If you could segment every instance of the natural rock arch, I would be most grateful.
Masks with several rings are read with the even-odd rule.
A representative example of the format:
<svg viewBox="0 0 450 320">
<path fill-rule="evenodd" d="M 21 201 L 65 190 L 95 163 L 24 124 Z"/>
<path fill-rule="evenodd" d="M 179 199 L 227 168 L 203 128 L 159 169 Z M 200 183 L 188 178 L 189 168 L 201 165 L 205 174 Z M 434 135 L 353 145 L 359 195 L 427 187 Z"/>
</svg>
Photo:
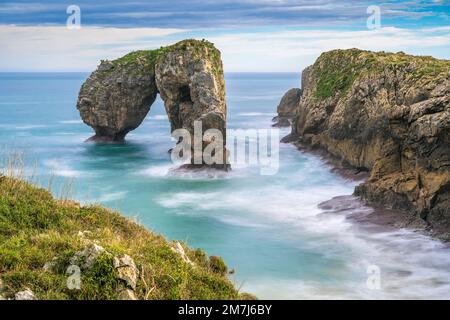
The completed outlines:
<svg viewBox="0 0 450 320">
<path fill-rule="evenodd" d="M 95 135 L 88 140 L 98 142 L 120 142 L 124 141 L 126 134 L 135 129 L 141 124 L 159 93 L 164 103 L 172 131 L 182 128 L 187 129 L 192 135 L 194 131 L 194 121 L 202 121 L 202 132 L 211 129 L 217 129 L 222 133 L 224 152 L 226 141 L 226 110 L 225 87 L 222 62 L 220 56 L 220 52 L 208 41 L 185 40 L 170 46 L 155 50 L 135 51 L 113 61 L 102 61 L 96 71 L 92 73 L 82 86 L 78 98 L 77 107 L 84 122 L 95 130 Z M 203 141 L 204 147 L 212 141 Z M 224 167 L 228 166 L 224 161 Z"/>
</svg>

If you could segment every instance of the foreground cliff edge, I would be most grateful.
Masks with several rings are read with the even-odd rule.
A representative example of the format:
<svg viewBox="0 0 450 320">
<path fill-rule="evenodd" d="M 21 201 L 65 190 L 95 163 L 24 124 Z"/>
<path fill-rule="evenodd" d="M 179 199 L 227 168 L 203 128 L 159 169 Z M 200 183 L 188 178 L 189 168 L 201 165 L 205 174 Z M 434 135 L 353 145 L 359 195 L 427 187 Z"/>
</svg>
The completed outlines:
<svg viewBox="0 0 450 320">
<path fill-rule="evenodd" d="M 171 132 L 177 129 L 186 129 L 192 136 L 194 132 L 194 122 L 200 122 L 202 126 L 202 135 L 209 129 L 216 129 L 222 133 L 221 149 L 223 155 L 220 165 L 228 169 L 225 149 L 226 141 L 226 111 L 225 84 L 220 51 L 216 49 L 212 43 L 204 40 L 200 41 L 189 39 L 177 43 L 173 45 L 154 50 L 135 51 L 113 61 L 102 61 L 98 67 L 89 77 L 82 86 L 79 93 L 77 108 L 83 121 L 94 129 L 95 135 L 89 139 L 94 142 L 111 143 L 123 142 L 127 133 L 135 129 L 141 124 L 159 93 L 164 103 L 171 127 Z M 215 139 L 206 137 L 203 142 L 203 150 Z M 190 164 L 204 164 L 201 159 L 195 162 L 193 158 Z"/>
<path fill-rule="evenodd" d="M 201 249 L 193 250 L 178 242 L 169 242 L 161 236 L 154 234 L 117 213 L 99 206 L 84 206 L 72 201 L 55 200 L 49 192 L 21 180 L 0 175 L 0 299 L 32 300 L 37 299 L 122 299 L 130 300 L 146 299 L 244 299 L 255 298 L 250 295 L 239 293 L 227 277 L 227 268 L 222 259 L 215 256 L 208 257 Z"/>
<path fill-rule="evenodd" d="M 406 224 L 416 224 L 421 221 L 437 236 L 445 240 L 450 240 L 450 61 L 397 53 L 374 52 L 352 49 L 331 51 L 322 54 L 314 64 L 303 71 L 301 94 L 293 115 L 292 132 L 282 141 L 295 143 L 299 146 L 326 150 L 331 155 L 356 168 L 370 172 L 370 177 L 355 189 L 355 194 L 373 204 L 403 210 L 409 214 L 409 220 Z"/>
</svg>

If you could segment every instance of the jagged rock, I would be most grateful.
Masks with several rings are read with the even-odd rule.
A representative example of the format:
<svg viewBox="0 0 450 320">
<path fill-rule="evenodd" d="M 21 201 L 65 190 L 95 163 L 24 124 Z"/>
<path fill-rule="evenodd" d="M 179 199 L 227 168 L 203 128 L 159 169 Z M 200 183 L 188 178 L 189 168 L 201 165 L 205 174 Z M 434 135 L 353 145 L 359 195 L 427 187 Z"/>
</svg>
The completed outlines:
<svg viewBox="0 0 450 320">
<path fill-rule="evenodd" d="M 165 108 L 168 115 L 172 131 L 181 128 L 187 129 L 193 137 L 194 131 L 194 121 L 202 122 L 202 134 L 209 129 L 218 129 L 222 134 L 223 140 L 222 145 L 224 151 L 226 140 L 226 115 L 225 84 L 223 74 L 223 68 L 219 51 L 207 42 L 196 42 L 188 41 L 179 43 L 162 53 L 157 62 L 155 71 L 157 87 L 164 102 Z M 208 140 L 203 142 L 203 150 L 212 141 Z M 201 158 L 198 164 L 202 164 Z M 223 157 L 227 157 L 225 152 Z"/>
<path fill-rule="evenodd" d="M 136 286 L 138 271 L 135 264 L 133 259 L 129 255 L 124 254 L 124 255 L 118 257 L 114 257 L 113 264 L 116 269 L 118 273 L 118 278 L 122 280 L 130 287 L 134 290 Z"/>
<path fill-rule="evenodd" d="M 294 118 L 302 94 L 302 90 L 298 88 L 292 88 L 285 93 L 280 102 L 277 109 L 278 116 L 273 119 L 276 123 L 272 126 L 277 127 L 287 127 L 291 125 L 290 120 Z"/>
<path fill-rule="evenodd" d="M 134 292 L 135 291 L 133 291 L 129 289 L 124 289 L 119 292 L 117 299 L 120 300 L 138 300 Z"/>
<path fill-rule="evenodd" d="M 166 111 L 173 131 L 180 128 L 188 129 L 193 135 L 194 129 L 194 121 L 200 121 L 202 125 L 202 133 L 209 129 L 217 129 L 222 133 L 223 139 L 222 143 L 223 151 L 226 143 L 226 114 L 225 87 L 222 63 L 219 51 L 208 41 L 184 40 L 174 45 L 155 50 L 133 52 L 119 59 L 112 61 L 103 61 L 82 86 L 79 94 L 77 107 L 84 122 L 94 128 L 96 134 L 91 140 L 102 142 L 120 142 L 124 140 L 126 134 L 139 126 L 145 117 L 159 92 L 164 102 Z M 205 165 L 201 158 L 197 164 L 193 156 L 191 164 Z M 213 141 L 209 138 L 203 142 L 203 149 Z M 222 161 L 224 167 L 228 167 L 226 161 Z M 227 154 L 225 151 L 222 158 L 226 159 Z"/>
<path fill-rule="evenodd" d="M 98 245 L 94 244 L 93 244 L 78 252 L 72 257 L 71 257 L 69 261 L 71 265 L 77 265 L 83 268 L 88 268 L 92 267 L 95 262 L 100 255 L 107 252 L 104 248 Z"/>
<path fill-rule="evenodd" d="M 356 194 L 371 202 L 409 211 L 417 217 L 424 219 L 441 235 L 450 235 L 450 66 L 450 62 L 431 58 L 410 56 L 403 53 L 393 54 L 383 52 L 377 53 L 355 49 L 333 51 L 322 54 L 314 65 L 305 69 L 302 75 L 302 94 L 289 138 L 304 146 L 320 147 L 356 167 L 371 170 L 371 178 L 356 189 Z"/>
<path fill-rule="evenodd" d="M 15 300 L 37 300 L 34 294 L 30 289 L 25 289 L 27 290 L 17 292 L 15 295 Z"/>
<path fill-rule="evenodd" d="M 148 55 L 143 52 L 132 53 L 114 61 L 102 61 L 97 70 L 93 72 L 82 86 L 79 93 L 77 107 L 84 122 L 95 130 L 95 135 L 89 139 L 98 142 L 119 142 L 123 141 L 127 133 L 135 129 L 142 123 L 157 95 L 157 90 L 154 75 L 154 63 L 149 61 Z"/>
<path fill-rule="evenodd" d="M 193 265 L 193 263 L 186 254 L 184 249 L 180 242 L 175 242 L 175 246 L 170 249 L 178 254 L 179 254 L 183 261 L 189 264 Z"/>
<path fill-rule="evenodd" d="M 275 123 L 271 126 L 274 127 L 279 127 L 277 128 L 287 127 L 291 126 L 291 122 L 289 118 L 287 118 L 278 116 L 272 119 Z"/>
</svg>

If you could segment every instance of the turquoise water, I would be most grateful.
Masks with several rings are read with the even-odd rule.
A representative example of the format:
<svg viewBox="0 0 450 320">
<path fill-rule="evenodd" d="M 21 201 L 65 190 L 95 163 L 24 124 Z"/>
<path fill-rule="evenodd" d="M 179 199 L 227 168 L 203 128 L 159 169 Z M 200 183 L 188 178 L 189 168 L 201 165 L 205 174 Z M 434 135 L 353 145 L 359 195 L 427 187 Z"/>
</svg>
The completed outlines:
<svg viewBox="0 0 450 320">
<path fill-rule="evenodd" d="M 277 175 L 261 176 L 258 167 L 239 165 L 229 173 L 202 172 L 175 172 L 167 150 L 173 146 L 169 133 L 169 126 L 161 101 L 157 100 L 141 127 L 129 134 L 125 145 L 94 145 L 83 142 L 92 135 L 92 130 L 81 122 L 75 106 L 79 88 L 88 74 L 34 74 L 2 73 L 0 77 L 0 147 L 4 156 L 13 153 L 23 153 L 28 176 L 45 187 L 53 176 L 53 191 L 58 197 L 62 194 L 61 185 L 73 180 L 72 197 L 87 203 L 97 202 L 120 211 L 168 238 L 186 241 L 190 246 L 203 248 L 210 254 L 221 255 L 236 272 L 231 278 L 237 285 L 261 298 L 450 298 L 450 251 L 441 243 L 411 231 L 363 227 L 346 218 L 351 214 L 364 214 L 372 211 L 349 196 L 331 203 L 331 209 L 320 209 L 317 205 L 336 196 L 351 195 L 356 182 L 348 181 L 332 172 L 318 157 L 300 152 L 290 145 L 280 144 L 280 167 Z M 228 127 L 234 129 L 269 128 L 279 99 L 287 89 L 299 86 L 300 74 L 227 74 Z M 380 289 L 368 286 L 368 267 L 376 265 L 380 271 Z M 283 129 L 279 136 L 287 134 L 289 130 Z"/>
</svg>

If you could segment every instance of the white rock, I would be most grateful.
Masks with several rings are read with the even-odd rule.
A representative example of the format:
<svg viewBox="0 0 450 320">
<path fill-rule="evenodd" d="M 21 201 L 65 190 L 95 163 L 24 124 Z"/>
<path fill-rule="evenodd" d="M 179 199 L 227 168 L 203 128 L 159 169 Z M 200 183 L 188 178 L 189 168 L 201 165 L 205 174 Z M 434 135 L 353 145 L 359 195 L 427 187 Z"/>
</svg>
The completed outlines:
<svg viewBox="0 0 450 320">
<path fill-rule="evenodd" d="M 176 242 L 174 247 L 171 248 L 173 251 L 179 254 L 183 261 L 192 265 L 193 265 L 193 263 L 186 254 L 184 249 L 180 243 L 178 242 Z"/>
<path fill-rule="evenodd" d="M 118 300 L 138 300 L 133 291 L 129 289 L 125 289 L 120 292 L 118 296 Z"/>
<path fill-rule="evenodd" d="M 78 252 L 69 260 L 70 264 L 80 266 L 84 268 L 88 268 L 92 267 L 92 266 L 98 257 L 102 254 L 106 252 L 106 250 L 102 247 L 98 245 L 94 244 L 93 244 Z"/>
<path fill-rule="evenodd" d="M 134 260 L 128 255 L 124 254 L 124 255 L 118 257 L 114 257 L 113 261 L 113 265 L 117 270 L 119 279 L 121 279 L 125 281 L 129 287 L 135 289 L 137 280 L 138 272 Z"/>
<path fill-rule="evenodd" d="M 29 289 L 25 289 L 27 290 L 17 292 L 15 295 L 15 300 L 37 300 L 33 292 Z"/>
</svg>

